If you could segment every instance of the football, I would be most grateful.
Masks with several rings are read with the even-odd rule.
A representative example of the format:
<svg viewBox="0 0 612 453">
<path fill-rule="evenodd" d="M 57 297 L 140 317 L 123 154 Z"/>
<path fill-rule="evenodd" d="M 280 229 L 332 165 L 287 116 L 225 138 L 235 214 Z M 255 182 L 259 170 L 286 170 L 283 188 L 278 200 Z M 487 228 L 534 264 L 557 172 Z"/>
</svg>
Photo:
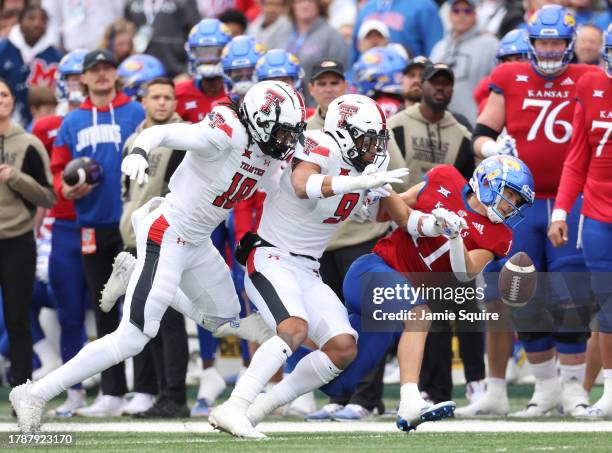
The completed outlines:
<svg viewBox="0 0 612 453">
<path fill-rule="evenodd" d="M 499 275 L 499 288 L 502 301 L 511 308 L 520 308 L 527 304 L 534 295 L 537 288 L 537 273 L 533 262 L 529 256 L 523 252 L 519 252 L 512 256 L 504 265 Z"/>
<path fill-rule="evenodd" d="M 101 167 L 98 162 L 88 157 L 82 157 L 71 160 L 65 167 L 63 174 L 63 179 L 65 183 L 72 186 L 86 182 L 89 184 L 97 184 L 101 181 L 103 172 Z"/>
</svg>

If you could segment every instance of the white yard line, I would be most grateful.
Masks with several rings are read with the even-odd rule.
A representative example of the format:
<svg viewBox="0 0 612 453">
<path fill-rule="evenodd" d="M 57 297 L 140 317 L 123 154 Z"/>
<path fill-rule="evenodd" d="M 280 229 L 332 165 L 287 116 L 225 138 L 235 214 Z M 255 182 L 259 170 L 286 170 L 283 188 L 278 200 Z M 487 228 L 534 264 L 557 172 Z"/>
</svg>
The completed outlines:
<svg viewBox="0 0 612 453">
<path fill-rule="evenodd" d="M 462 432 L 486 432 L 490 433 L 517 432 L 612 432 L 612 421 L 602 421 L 580 422 L 573 421 L 545 422 L 486 421 L 481 420 L 461 420 L 435 423 L 425 423 L 418 428 L 418 432 L 437 432 L 441 433 Z M 55 432 L 136 432 L 179 433 L 208 433 L 213 431 L 208 422 L 124 422 L 120 423 L 112 422 L 90 423 L 59 423 L 51 422 L 43 424 L 43 431 Z M 262 423 L 257 428 L 265 433 L 283 433 L 294 432 L 315 434 L 319 433 L 340 432 L 386 432 L 397 433 L 398 431 L 393 422 L 350 422 L 345 423 L 323 422 L 284 422 Z M 16 424 L 8 423 L 0 423 L 0 432 L 16 432 Z"/>
</svg>

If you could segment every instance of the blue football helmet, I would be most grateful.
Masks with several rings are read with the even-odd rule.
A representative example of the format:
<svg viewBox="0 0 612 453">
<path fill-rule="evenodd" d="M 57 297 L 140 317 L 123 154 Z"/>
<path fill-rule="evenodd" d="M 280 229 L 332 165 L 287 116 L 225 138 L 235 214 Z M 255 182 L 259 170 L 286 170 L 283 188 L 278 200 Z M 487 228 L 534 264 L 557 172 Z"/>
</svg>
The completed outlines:
<svg viewBox="0 0 612 453">
<path fill-rule="evenodd" d="M 408 62 L 406 57 L 391 46 L 373 48 L 363 53 L 353 67 L 353 75 L 352 82 L 354 85 L 357 93 L 370 97 L 378 93 L 402 95 L 402 82 L 403 72 Z"/>
<path fill-rule="evenodd" d="M 572 59 L 575 42 L 575 34 L 576 24 L 574 16 L 561 6 L 557 5 L 546 5 L 536 12 L 531 18 L 528 23 L 528 29 L 530 52 L 529 57 L 533 67 L 540 73 L 547 75 L 553 74 L 561 70 L 568 65 Z M 562 52 L 536 52 L 534 41 L 537 39 L 561 39 L 565 40 L 567 44 L 566 49 Z"/>
<path fill-rule="evenodd" d="M 223 50 L 221 57 L 221 61 L 224 73 L 224 77 L 228 92 L 243 97 L 246 93 L 257 81 L 255 74 L 255 67 L 260 58 L 265 54 L 265 47 L 257 42 L 252 36 L 242 35 L 234 38 L 230 42 Z"/>
<path fill-rule="evenodd" d="M 529 37 L 527 31 L 523 29 L 516 29 L 509 32 L 501 39 L 499 48 L 496 54 L 496 63 L 499 64 L 503 62 L 506 57 L 516 55 L 520 55 L 522 60 L 526 60 L 529 58 L 530 48 Z"/>
<path fill-rule="evenodd" d="M 605 71 L 608 76 L 612 79 L 612 23 L 610 23 L 607 29 L 604 34 L 604 42 L 602 50 L 602 57 L 604 61 L 605 65 Z"/>
<path fill-rule="evenodd" d="M 148 82 L 158 77 L 162 77 L 166 75 L 166 71 L 164 65 L 156 58 L 150 55 L 144 54 L 135 54 L 125 59 L 118 67 L 118 75 L 123 79 L 124 90 L 125 94 L 130 97 L 142 97 L 143 93 L 143 86 Z"/>
<path fill-rule="evenodd" d="M 516 157 L 505 155 L 496 155 L 483 160 L 476 168 L 469 183 L 477 198 L 486 207 L 488 219 L 494 223 L 506 223 L 509 227 L 514 227 L 524 219 L 523 210 L 533 204 L 535 197 L 533 176 L 526 164 Z M 506 187 L 514 190 L 521 196 L 523 201 L 515 205 L 503 194 Z M 505 215 L 498 209 L 502 199 L 513 207 L 511 214 Z M 510 222 L 511 218 L 515 220 Z"/>
<path fill-rule="evenodd" d="M 70 86 L 66 80 L 66 76 L 71 75 L 80 75 L 83 71 L 83 62 L 85 55 L 90 51 L 83 49 L 76 49 L 67 54 L 63 57 L 58 65 L 55 75 L 55 95 L 59 102 L 68 102 L 72 104 L 80 104 L 85 98 L 81 90 L 80 83 Z"/>
<path fill-rule="evenodd" d="M 224 47 L 229 43 L 232 38 L 229 28 L 217 19 L 204 19 L 193 27 L 189 34 L 185 47 L 189 62 L 189 73 L 195 77 L 208 78 L 223 77 L 223 72 L 221 61 L 221 54 Z"/>
<path fill-rule="evenodd" d="M 283 49 L 272 49 L 259 59 L 256 66 L 256 76 L 258 81 L 282 78 L 292 78 L 294 89 L 299 90 L 301 86 L 302 79 L 304 76 L 304 71 L 300 65 L 299 59 L 291 53 Z"/>
</svg>

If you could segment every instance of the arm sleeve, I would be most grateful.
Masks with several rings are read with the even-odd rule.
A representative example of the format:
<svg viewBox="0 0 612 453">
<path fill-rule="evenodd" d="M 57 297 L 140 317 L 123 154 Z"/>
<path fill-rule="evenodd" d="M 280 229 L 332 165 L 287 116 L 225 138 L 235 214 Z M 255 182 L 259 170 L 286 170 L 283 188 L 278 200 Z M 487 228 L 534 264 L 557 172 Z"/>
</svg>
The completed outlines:
<svg viewBox="0 0 612 453">
<path fill-rule="evenodd" d="M 590 148 L 588 138 L 588 130 L 585 124 L 585 118 L 584 109 L 580 101 L 577 100 L 572 123 L 572 127 L 573 133 L 571 139 L 569 151 L 565 160 L 556 199 L 555 208 L 562 209 L 569 213 L 576 199 L 584 186 L 590 161 Z"/>
<path fill-rule="evenodd" d="M 56 200 L 52 187 L 51 176 L 49 166 L 49 162 L 46 151 L 41 143 L 27 145 L 28 146 L 21 170 L 16 170 L 8 182 L 9 187 L 20 194 L 23 198 L 33 205 L 48 208 L 52 208 Z"/>
<path fill-rule="evenodd" d="M 159 147 L 165 147 L 174 149 L 191 151 L 204 157 L 212 160 L 219 157 L 221 151 L 232 147 L 232 134 L 219 127 L 211 127 L 206 119 L 198 123 L 192 124 L 180 123 L 152 126 L 142 131 L 134 141 L 132 148 L 138 147 L 148 152 L 154 148 Z"/>
<path fill-rule="evenodd" d="M 471 140 L 467 137 L 463 137 L 454 165 L 461 174 L 468 181 L 472 176 L 475 169 L 475 157 L 472 151 Z"/>
</svg>

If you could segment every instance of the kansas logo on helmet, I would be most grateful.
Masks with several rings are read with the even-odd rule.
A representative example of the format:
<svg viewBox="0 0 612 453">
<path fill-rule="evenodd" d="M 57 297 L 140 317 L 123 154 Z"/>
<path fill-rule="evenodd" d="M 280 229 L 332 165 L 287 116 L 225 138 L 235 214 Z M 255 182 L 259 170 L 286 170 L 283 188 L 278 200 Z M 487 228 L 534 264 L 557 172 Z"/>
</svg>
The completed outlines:
<svg viewBox="0 0 612 453">
<path fill-rule="evenodd" d="M 266 92 L 265 97 L 265 103 L 261 106 L 260 111 L 268 115 L 272 112 L 270 108 L 273 104 L 280 104 L 284 102 L 286 98 L 282 95 L 273 89 L 269 88 Z"/>
</svg>

